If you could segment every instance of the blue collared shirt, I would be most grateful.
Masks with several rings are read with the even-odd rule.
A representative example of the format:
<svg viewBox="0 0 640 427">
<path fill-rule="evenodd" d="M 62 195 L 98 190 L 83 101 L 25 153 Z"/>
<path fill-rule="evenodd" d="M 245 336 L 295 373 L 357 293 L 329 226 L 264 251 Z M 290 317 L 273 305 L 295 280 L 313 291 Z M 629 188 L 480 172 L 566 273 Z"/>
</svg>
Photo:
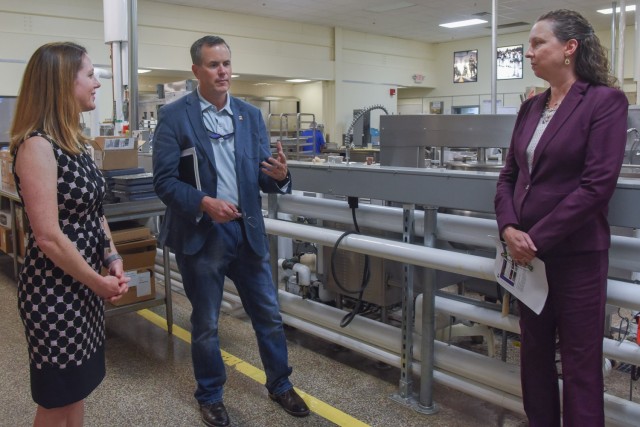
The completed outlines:
<svg viewBox="0 0 640 427">
<path fill-rule="evenodd" d="M 217 198 L 227 201 L 239 207 L 239 200 L 235 162 L 235 143 L 233 121 L 233 113 L 230 107 L 230 96 L 227 92 L 227 100 L 225 105 L 220 111 L 212 104 L 202 97 L 198 87 L 198 92 L 204 125 L 210 138 L 215 159 L 217 174 Z"/>
</svg>

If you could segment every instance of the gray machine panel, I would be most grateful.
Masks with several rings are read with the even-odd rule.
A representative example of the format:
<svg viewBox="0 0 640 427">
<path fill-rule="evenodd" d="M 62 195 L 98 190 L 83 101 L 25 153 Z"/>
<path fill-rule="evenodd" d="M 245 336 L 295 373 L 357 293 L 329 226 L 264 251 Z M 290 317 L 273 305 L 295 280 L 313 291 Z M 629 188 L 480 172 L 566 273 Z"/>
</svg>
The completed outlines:
<svg viewBox="0 0 640 427">
<path fill-rule="evenodd" d="M 333 165 L 291 161 L 287 163 L 292 175 L 293 189 L 326 194 L 367 198 L 404 203 L 494 213 L 493 203 L 498 174 L 493 172 L 460 171 L 440 169 L 398 168 L 357 164 L 343 164 Z M 625 179 L 621 178 L 610 204 L 609 221 L 612 226 L 640 228 L 640 179 Z"/>
<path fill-rule="evenodd" d="M 381 151 L 387 146 L 405 147 L 409 146 L 450 147 L 460 148 L 473 147 L 496 148 L 508 148 L 516 119 L 516 115 L 495 114 L 497 115 L 386 115 L 380 116 L 380 135 Z"/>
</svg>

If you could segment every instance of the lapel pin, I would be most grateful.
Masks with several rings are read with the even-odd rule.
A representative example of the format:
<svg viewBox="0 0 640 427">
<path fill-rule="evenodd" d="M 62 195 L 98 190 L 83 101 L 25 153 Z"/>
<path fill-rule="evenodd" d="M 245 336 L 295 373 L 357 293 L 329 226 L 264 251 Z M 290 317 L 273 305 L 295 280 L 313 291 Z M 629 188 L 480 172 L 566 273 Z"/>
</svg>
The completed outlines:
<svg viewBox="0 0 640 427">
<path fill-rule="evenodd" d="M 243 121 L 243 116 L 241 115 L 239 115 L 238 118 L 239 121 Z"/>
</svg>

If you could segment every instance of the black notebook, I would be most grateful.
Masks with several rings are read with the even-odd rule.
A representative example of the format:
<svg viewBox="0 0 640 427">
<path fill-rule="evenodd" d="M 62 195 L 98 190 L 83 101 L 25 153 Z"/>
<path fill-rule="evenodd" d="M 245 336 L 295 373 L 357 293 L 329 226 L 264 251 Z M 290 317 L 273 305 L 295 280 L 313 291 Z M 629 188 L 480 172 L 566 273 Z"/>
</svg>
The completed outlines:
<svg viewBox="0 0 640 427">
<path fill-rule="evenodd" d="M 182 151 L 181 154 L 179 166 L 179 176 L 180 180 L 189 184 L 201 191 L 201 187 L 198 169 L 198 161 L 195 147 L 191 147 Z"/>
</svg>

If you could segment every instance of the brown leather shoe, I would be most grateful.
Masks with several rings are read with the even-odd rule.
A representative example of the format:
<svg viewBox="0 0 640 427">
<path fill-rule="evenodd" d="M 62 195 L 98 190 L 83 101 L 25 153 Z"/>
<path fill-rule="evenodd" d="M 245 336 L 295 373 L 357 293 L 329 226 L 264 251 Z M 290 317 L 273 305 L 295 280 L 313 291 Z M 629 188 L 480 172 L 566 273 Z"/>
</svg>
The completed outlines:
<svg viewBox="0 0 640 427">
<path fill-rule="evenodd" d="M 230 423 L 229 417 L 223 402 L 214 402 L 216 403 L 206 404 L 200 406 L 201 416 L 204 423 L 206 425 L 209 427 L 221 427 L 228 426 Z"/>
<path fill-rule="evenodd" d="M 284 392 L 282 394 L 276 395 L 269 393 L 269 397 L 274 401 L 281 405 L 284 410 L 289 414 L 298 417 L 303 417 L 309 415 L 310 411 L 308 407 L 304 401 L 296 392 L 292 387 L 291 389 Z"/>
</svg>

